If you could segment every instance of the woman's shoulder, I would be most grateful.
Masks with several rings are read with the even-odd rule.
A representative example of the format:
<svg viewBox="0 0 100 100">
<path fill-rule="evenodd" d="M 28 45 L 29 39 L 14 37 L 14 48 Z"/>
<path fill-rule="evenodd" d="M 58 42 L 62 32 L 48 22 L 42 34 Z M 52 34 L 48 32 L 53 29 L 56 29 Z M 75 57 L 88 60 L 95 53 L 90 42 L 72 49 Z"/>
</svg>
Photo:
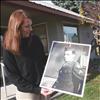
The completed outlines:
<svg viewBox="0 0 100 100">
<path fill-rule="evenodd" d="M 31 34 L 31 38 L 34 39 L 39 39 L 39 36 L 35 34 Z"/>
<path fill-rule="evenodd" d="M 31 37 L 31 42 L 32 40 L 35 44 L 35 41 L 38 45 L 38 43 L 41 44 L 41 40 L 39 36 L 35 34 L 32 34 Z"/>
<path fill-rule="evenodd" d="M 3 47 L 3 53 L 12 54 L 11 51 Z"/>
<path fill-rule="evenodd" d="M 3 55 L 13 56 L 13 53 L 11 51 L 4 48 L 3 49 Z"/>
<path fill-rule="evenodd" d="M 3 61 L 13 60 L 12 61 L 14 60 L 14 54 L 10 51 L 4 48 L 3 49 Z"/>
</svg>

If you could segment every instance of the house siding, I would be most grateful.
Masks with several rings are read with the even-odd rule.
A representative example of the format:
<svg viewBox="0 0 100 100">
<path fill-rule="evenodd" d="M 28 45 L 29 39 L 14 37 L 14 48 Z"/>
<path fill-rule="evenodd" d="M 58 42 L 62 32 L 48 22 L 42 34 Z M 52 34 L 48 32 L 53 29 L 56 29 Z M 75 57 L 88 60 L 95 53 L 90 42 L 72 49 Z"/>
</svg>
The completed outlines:
<svg viewBox="0 0 100 100">
<path fill-rule="evenodd" d="M 84 24 L 85 25 L 80 25 L 78 28 L 79 33 L 80 43 L 91 44 L 91 42 L 93 38 L 92 27 L 91 29 L 90 25 Z"/>
</svg>

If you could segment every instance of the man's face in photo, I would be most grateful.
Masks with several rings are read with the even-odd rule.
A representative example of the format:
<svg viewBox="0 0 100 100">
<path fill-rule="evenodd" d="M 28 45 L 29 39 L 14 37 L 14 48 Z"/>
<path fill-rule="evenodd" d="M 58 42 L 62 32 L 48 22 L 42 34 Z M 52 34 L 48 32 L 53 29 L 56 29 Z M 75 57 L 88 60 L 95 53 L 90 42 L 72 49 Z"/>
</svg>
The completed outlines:
<svg viewBox="0 0 100 100">
<path fill-rule="evenodd" d="M 64 55 L 64 60 L 67 61 L 74 61 L 75 59 L 75 52 L 74 54 L 72 50 L 65 50 Z"/>
</svg>

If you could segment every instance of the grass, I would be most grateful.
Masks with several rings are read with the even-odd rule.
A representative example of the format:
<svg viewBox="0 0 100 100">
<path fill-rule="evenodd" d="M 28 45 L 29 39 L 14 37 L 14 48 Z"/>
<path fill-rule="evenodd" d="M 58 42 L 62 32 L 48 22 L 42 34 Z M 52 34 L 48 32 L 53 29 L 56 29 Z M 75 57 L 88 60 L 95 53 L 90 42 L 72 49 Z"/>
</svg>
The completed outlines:
<svg viewBox="0 0 100 100">
<path fill-rule="evenodd" d="M 56 99 L 59 100 L 100 100 L 100 74 L 96 72 L 92 72 L 87 78 L 87 81 L 85 87 L 84 96 L 82 98 L 80 97 L 73 96 L 64 94 L 58 98 Z"/>
</svg>

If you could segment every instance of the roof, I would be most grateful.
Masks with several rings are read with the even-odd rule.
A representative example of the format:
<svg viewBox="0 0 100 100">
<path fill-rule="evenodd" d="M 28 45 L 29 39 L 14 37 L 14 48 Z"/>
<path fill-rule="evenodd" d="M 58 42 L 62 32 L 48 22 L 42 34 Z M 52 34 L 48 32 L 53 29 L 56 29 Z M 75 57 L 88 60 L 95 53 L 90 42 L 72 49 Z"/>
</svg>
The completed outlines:
<svg viewBox="0 0 100 100">
<path fill-rule="evenodd" d="M 89 23 L 93 23 L 94 21 L 93 19 L 83 16 L 70 10 L 67 10 L 67 9 L 60 7 L 50 2 L 50 1 L 34 1 L 34 0 L 29 0 L 31 2 L 35 3 L 36 4 L 44 6 L 53 10 L 56 10 L 56 13 L 58 11 L 59 12 L 59 11 L 61 12 L 64 13 L 64 16 L 66 14 L 67 17 L 68 17 L 68 13 L 69 15 L 73 15 L 69 17 L 75 18 L 75 19 L 82 20 L 82 19 L 85 19 L 87 22 L 89 22 Z M 63 16 L 63 14 L 62 15 Z M 73 17 L 72 16 L 73 16 Z"/>
<path fill-rule="evenodd" d="M 23 1 L 15 1 L 11 0 L 13 1 L 6 1 L 7 3 L 23 6 L 33 8 L 40 11 L 47 13 L 54 14 L 65 17 L 68 17 L 74 19 L 79 20 L 79 21 L 83 19 L 87 22 L 90 23 L 94 23 L 94 20 L 90 18 L 86 17 L 74 12 L 63 8 L 55 5 L 53 3 L 49 3 L 44 1 L 35 1 L 31 0 L 27 1 L 29 0 Z"/>
<path fill-rule="evenodd" d="M 52 3 L 45 1 L 36 1 L 30 0 L 31 2 L 44 6 L 49 8 L 52 9 L 63 12 L 69 14 L 81 17 L 84 17 L 82 16 L 81 15 L 69 10 L 63 8 L 55 5 Z"/>
</svg>

